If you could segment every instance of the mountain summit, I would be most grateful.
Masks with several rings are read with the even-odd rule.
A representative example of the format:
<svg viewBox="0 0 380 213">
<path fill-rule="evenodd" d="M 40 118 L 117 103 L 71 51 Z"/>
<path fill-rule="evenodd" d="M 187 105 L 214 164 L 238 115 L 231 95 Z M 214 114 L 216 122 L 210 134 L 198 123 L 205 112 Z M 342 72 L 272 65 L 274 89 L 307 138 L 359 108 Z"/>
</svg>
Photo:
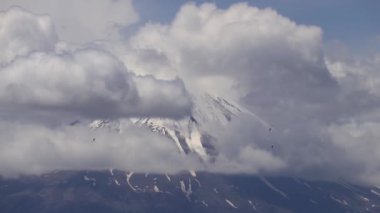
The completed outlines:
<svg viewBox="0 0 380 213">
<path fill-rule="evenodd" d="M 141 128 L 146 128 L 153 132 L 166 137 L 171 140 L 182 154 L 196 154 L 203 162 L 213 162 L 218 155 L 217 142 L 216 137 L 210 132 L 210 128 L 217 129 L 225 129 L 232 120 L 242 116 L 252 116 L 252 122 L 262 123 L 263 128 L 267 128 L 265 123 L 251 113 L 236 104 L 230 102 L 223 98 L 217 96 L 213 96 L 206 93 L 198 96 L 193 96 L 194 107 L 190 116 L 179 119 L 180 120 L 165 118 L 153 118 L 149 117 L 131 118 L 130 120 L 131 124 Z M 108 128 L 117 132 L 123 131 L 119 121 L 103 120 L 96 120 L 89 124 L 89 127 L 93 129 L 102 128 Z"/>
</svg>

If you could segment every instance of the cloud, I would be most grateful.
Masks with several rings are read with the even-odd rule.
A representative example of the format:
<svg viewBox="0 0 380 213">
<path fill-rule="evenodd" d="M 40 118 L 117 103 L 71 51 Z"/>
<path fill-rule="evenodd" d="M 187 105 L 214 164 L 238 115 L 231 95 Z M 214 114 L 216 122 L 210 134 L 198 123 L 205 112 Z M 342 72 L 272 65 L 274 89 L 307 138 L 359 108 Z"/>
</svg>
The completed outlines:
<svg viewBox="0 0 380 213">
<path fill-rule="evenodd" d="M 226 9 L 219 9 L 213 4 L 186 4 L 180 9 L 172 22 L 167 24 L 147 23 L 125 42 L 106 39 L 96 43 L 90 42 L 86 46 L 68 44 L 57 38 L 75 42 L 86 42 L 108 37 L 103 32 L 110 32 L 103 21 L 113 19 L 107 15 L 102 16 L 99 28 L 84 33 L 76 29 L 90 17 L 86 14 L 80 15 L 76 24 L 69 20 L 68 28 L 63 27 L 68 19 L 59 19 L 67 15 L 52 10 L 51 16 L 58 24 L 56 34 L 51 20 L 47 16 L 35 15 L 18 8 L 13 8 L 2 13 L 0 44 L 4 50 L 0 55 L 0 88 L 1 118 L 8 120 L 10 125 L 3 124 L 0 128 L 4 152 L 0 158 L 0 169 L 10 174 L 25 171 L 31 173 L 65 168 L 69 169 L 117 167 L 139 171 L 165 171 L 171 167 L 175 170 L 192 167 L 201 170 L 231 173 L 268 173 L 320 179 L 342 178 L 363 183 L 380 183 L 377 135 L 376 130 L 379 125 L 379 56 L 361 58 L 347 54 L 325 54 L 323 47 L 323 35 L 321 28 L 298 24 L 270 9 L 259 9 L 244 3 L 235 4 Z M 142 130 L 129 127 L 120 135 L 101 130 L 95 133 L 82 127 L 66 127 L 56 123 L 48 128 L 43 116 L 60 119 L 76 117 L 87 119 L 102 117 L 118 119 L 130 116 L 179 118 L 188 115 L 192 109 L 192 101 L 188 89 L 194 94 L 205 91 L 235 100 L 255 114 L 254 119 L 249 116 L 233 120 L 227 128 L 208 127 L 212 134 L 219 139 L 216 145 L 220 154 L 212 165 L 200 166 L 191 159 L 186 160 L 178 157 L 173 144 L 169 146 L 166 140 L 155 144 L 156 137 Z M 101 142 L 89 148 L 87 142 L 96 133 Z M 19 125 L 19 116 L 28 118 L 27 124 Z M 134 153 L 144 153 L 148 148 L 151 152 L 145 157 L 138 156 Z M 126 1 L 98 1 L 112 5 Z M 32 141 L 42 141 L 40 146 L 31 146 Z M 82 3 L 78 3 L 77 12 L 83 11 Z M 49 156 L 29 154 L 41 151 Z M 116 22 L 123 26 L 133 22 Z M 155 161 L 164 166 L 153 167 Z M 17 135 L 19 131 L 25 132 L 26 136 Z M 34 166 L 29 168 L 27 162 L 32 162 Z M 27 156 L 27 161 L 22 161 L 22 156 Z M 72 158 L 78 162 L 74 167 Z M 127 20 L 117 16 L 116 20 Z"/>
<path fill-rule="evenodd" d="M 72 53 L 59 54 L 38 52 L 17 60 L 2 69 L 0 73 L 1 90 L 0 97 L 0 103 L 10 108 L 19 107 L 27 111 L 28 109 L 62 111 L 92 118 L 110 118 L 140 116 L 159 116 L 180 117 L 191 111 L 191 103 L 186 90 L 180 80 L 174 81 L 167 81 L 157 80 L 152 77 L 136 77 L 130 74 L 122 64 L 110 54 L 95 50 L 79 50 Z M 168 112 L 162 109 L 171 109 Z"/>
<path fill-rule="evenodd" d="M 34 124 L 23 124 L 11 122 L 3 123 L 3 121 L 0 125 L 0 166 L 1 174 L 11 177 L 23 174 L 39 174 L 59 170 L 80 170 L 84 169 L 103 170 L 114 168 L 128 171 L 145 172 L 163 172 L 172 173 L 180 171 L 183 168 L 189 168 L 197 164 L 196 160 L 188 158 L 184 159 L 177 150 L 167 138 L 158 136 L 146 130 L 131 126 L 125 123 L 126 126 L 120 134 L 106 128 L 93 130 L 84 125 L 71 126 L 52 128 Z"/>
<path fill-rule="evenodd" d="M 59 35 L 60 39 L 68 42 L 81 43 L 101 39 L 108 39 L 117 36 L 119 30 L 132 24 L 138 21 L 138 15 L 133 6 L 131 0 L 99 0 L 93 1 L 87 0 L 83 1 L 71 0 L 67 0 L 63 1 L 59 0 L 2 0 L 0 3 L 0 9 L 5 10 L 12 6 L 19 6 L 35 14 L 49 15 L 55 24 L 55 28 Z"/>
<path fill-rule="evenodd" d="M 345 143 L 338 135 L 354 120 L 360 128 L 368 122 L 378 122 L 378 61 L 376 56 L 373 60 L 359 60 L 351 58 L 334 58 L 325 55 L 323 49 L 322 30 L 314 26 L 299 25 L 271 9 L 259 9 L 244 3 L 237 3 L 226 9 L 219 9 L 213 4 L 186 4 L 181 8 L 172 22 L 167 24 L 148 23 L 129 40 L 123 59 L 130 69 L 141 74 L 152 74 L 158 78 L 167 79 L 180 76 L 190 90 L 203 90 L 239 101 L 269 124 L 273 130 L 270 134 L 258 126 L 247 121 L 239 121 L 235 126 L 217 133 L 227 137 L 218 144 L 225 159 L 223 164 L 234 163 L 244 171 L 253 173 L 267 169 L 283 175 L 301 176 L 310 178 L 331 179 L 342 177 L 354 181 L 380 183 L 376 173 L 379 160 L 369 157 L 357 158 L 360 152 L 346 150 Z M 245 149 L 250 150 L 255 162 L 268 162 L 255 164 L 243 154 Z M 377 149 L 376 142 L 363 144 L 368 149 Z M 371 172 L 360 175 L 363 170 Z M 243 167 L 251 163 L 252 167 Z M 358 139 L 350 138 L 353 142 Z"/>
<path fill-rule="evenodd" d="M 380 136 L 378 129 L 380 128 L 380 124 L 379 120 L 375 121 L 372 120 L 368 121 L 355 121 L 341 125 L 331 125 L 328 129 L 332 139 L 333 144 L 344 151 L 343 156 L 340 156 L 348 160 L 347 164 L 352 164 L 349 168 L 346 164 L 345 166 L 349 172 L 361 182 L 375 184 L 379 183 L 380 173 L 380 169 L 379 164 L 380 160 L 379 156 L 380 144 L 378 140 Z"/>
<path fill-rule="evenodd" d="M 53 115 L 58 111 L 70 114 L 77 117 L 98 118 L 111 118 L 141 116 L 168 117 L 178 118 L 189 113 L 191 108 L 191 101 L 183 84 L 179 79 L 170 81 L 158 80 L 153 77 L 139 77 L 129 72 L 124 65 L 113 55 L 101 49 L 93 47 L 71 47 L 57 40 L 53 25 L 47 16 L 37 16 L 19 8 L 12 8 L 3 14 L 0 37 L 0 45 L 4 46 L 5 52 L 0 59 L 4 63 L 0 70 L 0 80 L 1 84 L 0 101 L 3 110 L 19 108 L 21 113 L 32 110 L 51 111 Z"/>
<path fill-rule="evenodd" d="M 228 125 L 224 127 L 212 125 L 209 129 L 210 133 L 214 135 L 218 141 L 216 145 L 219 154 L 213 165 L 208 168 L 212 171 L 227 173 L 259 174 L 271 174 L 288 167 L 287 162 L 275 153 L 271 146 L 272 144 L 268 132 L 268 128 L 251 115 L 242 113 L 244 114 L 232 118 L 232 119 Z"/>
<path fill-rule="evenodd" d="M 13 7 L 9 10 L 0 12 L 0 47 L 2 50 L 0 53 L 0 65 L 11 62 L 15 58 L 18 56 L 25 56 L 34 51 L 50 51 L 54 50 L 55 45 L 57 42 L 57 36 L 50 18 L 46 16 L 36 16 L 30 13 L 27 13 L 19 7 Z"/>
<path fill-rule="evenodd" d="M 379 54 L 366 54 L 356 55 L 343 44 L 339 43 L 335 43 L 328 46 L 326 61 L 329 70 L 339 83 L 343 91 L 351 98 L 347 103 L 351 110 L 343 116 L 339 117 L 340 121 L 329 125 L 327 129 L 333 145 L 343 150 L 342 157 L 347 160 L 342 167 L 349 167 L 346 172 L 351 172 L 351 175 L 361 182 L 365 183 L 378 184 L 380 179 L 378 166 L 380 159 L 377 158 L 380 143 L 378 141 L 379 136 L 376 130 L 380 127 L 380 75 L 378 71 L 380 66 Z"/>
<path fill-rule="evenodd" d="M 138 116 L 153 117 L 170 117 L 179 118 L 185 115 L 190 115 L 192 106 L 192 101 L 189 93 L 188 93 L 182 80 L 178 78 L 173 80 L 159 80 L 152 76 L 138 76 L 134 77 L 134 81 L 137 86 L 137 91 L 142 100 L 138 104 L 136 111 L 142 111 Z"/>
<path fill-rule="evenodd" d="M 299 93 L 299 88 L 308 86 L 310 90 L 322 83 L 328 87 L 333 87 L 334 83 L 322 61 L 321 45 L 322 35 L 321 31 L 318 27 L 298 25 L 270 9 L 261 10 L 242 3 L 233 5 L 226 10 L 222 10 L 211 4 L 203 4 L 199 6 L 192 4 L 188 4 L 182 7 L 173 21 L 170 25 L 149 24 L 142 28 L 130 41 L 130 45 L 137 55 L 148 61 L 159 60 L 166 65 L 161 69 L 152 69 L 147 65 L 138 63 L 146 60 L 132 60 L 137 56 L 131 56 L 128 62 L 131 69 L 142 72 L 148 72 L 157 76 L 165 75 L 156 71 L 166 71 L 167 77 L 175 74 L 198 83 L 206 78 L 213 78 L 222 77 L 232 79 L 234 88 L 241 92 L 241 96 L 254 91 L 258 93 L 267 92 L 268 88 L 270 93 Z M 279 88 L 278 83 L 287 86 Z M 266 87 L 269 83 L 273 87 Z M 296 83 L 292 82 L 293 77 Z M 306 83 L 305 79 L 309 79 Z"/>
<path fill-rule="evenodd" d="M 372 95 L 380 97 L 380 76 L 378 72 L 378 68 L 380 67 L 380 54 L 373 54 L 362 56 L 356 56 L 351 53 L 343 44 L 331 44 L 328 52 L 328 57 L 326 63 L 331 73 L 339 82 L 345 89 L 350 91 L 359 90 L 366 91 Z"/>
<path fill-rule="evenodd" d="M 189 114 L 192 106 L 191 99 L 181 79 L 159 80 L 152 76 L 138 76 L 130 72 L 116 56 L 93 43 L 85 45 L 73 45 L 59 40 L 53 22 L 49 16 L 37 15 L 19 7 L 12 7 L 8 10 L 0 13 L 0 46 L 3 50 L 0 54 L 0 162 L 0 175 L 15 176 L 22 174 L 38 174 L 55 170 L 106 169 L 115 168 L 139 172 L 174 172 L 194 166 L 198 163 L 190 158 L 184 159 L 167 138 L 158 136 L 148 131 L 134 127 L 123 118 L 143 116 L 162 117 L 177 119 Z M 86 124 L 94 118 L 104 118 L 125 121 L 125 127 L 120 133 L 106 129 L 91 130 Z M 67 125 L 75 119 L 80 120 L 80 124 L 73 126 Z"/>
</svg>

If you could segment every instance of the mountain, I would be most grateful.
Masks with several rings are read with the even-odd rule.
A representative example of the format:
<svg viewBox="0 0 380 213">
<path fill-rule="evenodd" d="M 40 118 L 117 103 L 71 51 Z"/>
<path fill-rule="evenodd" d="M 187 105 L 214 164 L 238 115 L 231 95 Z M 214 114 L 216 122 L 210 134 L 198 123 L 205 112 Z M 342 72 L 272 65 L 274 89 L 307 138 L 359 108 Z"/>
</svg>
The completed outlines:
<svg viewBox="0 0 380 213">
<path fill-rule="evenodd" d="M 184 171 L 177 174 L 144 174 L 110 169 L 106 171 L 58 171 L 36 176 L 24 176 L 13 179 L 0 178 L 0 213 L 34 213 L 89 212 L 93 213 L 102 212 L 213 212 L 321 212 L 380 212 L 380 187 L 370 187 L 354 185 L 341 179 L 333 182 L 313 181 L 291 177 L 267 177 L 254 175 L 220 174 L 192 171 Z M 266 122 L 243 108 L 220 97 L 204 94 L 194 98 L 194 109 L 192 114 L 179 120 L 156 118 L 131 118 L 128 124 L 147 129 L 160 136 L 164 136 L 171 140 L 178 149 L 184 156 L 191 154 L 198 156 L 201 162 L 212 164 L 220 153 L 218 149 L 218 140 L 211 128 L 225 129 L 229 128 L 229 123 L 242 116 L 251 118 L 252 122 L 257 124 L 270 133 L 271 127 Z M 124 130 L 120 121 L 102 120 L 95 120 L 88 125 L 95 131 L 99 128 L 107 128 L 118 133 Z M 80 125 L 81 121 L 74 121 L 70 125 Z"/>
<path fill-rule="evenodd" d="M 217 212 L 307 212 L 380 212 L 380 187 L 365 187 L 353 185 L 341 180 L 334 182 L 326 182 L 310 181 L 298 178 L 280 177 L 268 177 L 237 175 L 227 175 L 204 173 L 198 173 L 194 176 L 188 173 L 184 173 L 173 175 L 151 174 L 137 174 L 123 171 L 111 170 L 109 171 L 60 171 L 38 176 L 27 176 L 16 179 L 6 179 L 0 178 L 0 212 L 5 213 L 56 213 L 67 212 L 74 213 L 85 212 L 98 213 L 105 212 L 109 213 L 118 212 L 202 212 L 206 213 Z"/>
<path fill-rule="evenodd" d="M 228 128 L 228 124 L 234 119 L 243 116 L 250 116 L 252 121 L 258 123 L 264 128 L 271 128 L 266 123 L 253 114 L 234 103 L 232 103 L 223 98 L 206 94 L 195 96 L 193 98 L 194 106 L 191 115 L 190 115 L 179 120 L 164 118 L 157 118 L 143 117 L 130 119 L 131 123 L 141 128 L 146 128 L 153 132 L 167 137 L 176 145 L 180 153 L 184 154 L 184 155 L 192 153 L 198 155 L 202 161 L 213 161 L 218 154 L 218 151 L 216 147 L 217 141 L 216 137 L 210 131 L 210 127 L 217 129 L 223 129 Z M 93 129 L 102 128 L 108 128 L 117 131 L 123 131 L 119 121 L 101 120 L 95 120 L 88 126 Z"/>
</svg>

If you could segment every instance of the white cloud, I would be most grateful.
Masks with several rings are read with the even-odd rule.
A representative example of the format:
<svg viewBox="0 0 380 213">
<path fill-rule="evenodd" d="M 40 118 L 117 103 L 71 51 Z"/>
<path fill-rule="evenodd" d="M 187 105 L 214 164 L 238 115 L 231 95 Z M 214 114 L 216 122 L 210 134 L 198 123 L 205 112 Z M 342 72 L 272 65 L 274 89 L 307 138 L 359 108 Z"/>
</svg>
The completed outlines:
<svg viewBox="0 0 380 213">
<path fill-rule="evenodd" d="M 238 90 L 241 97 L 253 91 L 257 93 L 268 91 L 272 93 L 297 93 L 300 88 L 311 90 L 321 83 L 328 84 L 329 78 L 327 70 L 322 62 L 321 43 L 322 32 L 318 27 L 298 25 L 270 9 L 261 10 L 240 2 L 225 10 L 218 9 L 214 4 L 203 4 L 199 6 L 188 4 L 182 7 L 173 21 L 170 25 L 148 24 L 137 33 L 130 41 L 131 48 L 136 52 L 126 57 L 127 62 L 132 70 L 143 73 L 150 73 L 163 78 L 177 75 L 187 79 L 187 85 L 194 80 L 195 88 L 206 78 L 211 79 L 218 76 L 227 77 L 234 81 L 233 87 L 228 89 Z M 146 63 L 153 61 L 155 65 L 163 65 L 152 67 Z M 279 88 L 279 84 L 287 87 Z M 217 83 L 209 82 L 210 86 Z M 267 87 L 269 83 L 273 87 Z M 289 79 L 285 81 L 280 79 Z"/>
<path fill-rule="evenodd" d="M 380 54 L 368 55 L 364 56 L 355 56 L 348 50 L 344 47 L 340 47 L 341 51 L 334 50 L 335 52 L 330 51 L 326 60 L 326 63 L 329 69 L 332 74 L 346 90 L 364 90 L 375 96 L 380 97 L 380 75 L 378 71 L 380 64 Z M 332 45 L 332 48 L 340 48 L 336 45 Z"/>
<path fill-rule="evenodd" d="M 243 174 L 270 174 L 286 167 L 286 163 L 282 160 L 274 156 L 269 152 L 261 149 L 253 148 L 250 145 L 245 147 L 240 147 L 241 149 L 239 153 L 235 156 L 227 156 L 222 153 L 220 154 L 214 164 L 209 166 L 206 171 L 210 171 L 219 173 L 236 174 L 236 173 Z"/>
<path fill-rule="evenodd" d="M 181 81 L 158 81 L 152 77 L 144 79 L 140 77 L 133 77 L 120 62 L 111 55 L 101 51 L 91 50 L 79 50 L 72 53 L 58 54 L 40 53 L 33 53 L 27 57 L 18 59 L 1 70 L 0 75 L 0 102 L 3 106 L 20 107 L 25 109 L 56 110 L 68 111 L 79 115 L 96 118 L 143 116 L 164 116 L 179 117 L 189 112 L 191 105 L 188 95 Z M 172 111 L 163 110 L 167 108 Z"/>
<path fill-rule="evenodd" d="M 251 108 L 270 123 L 276 125 L 276 131 L 284 132 L 290 127 L 295 135 L 302 127 L 298 123 L 319 117 L 322 103 L 333 100 L 336 96 L 338 85 L 328 71 L 323 61 L 322 46 L 322 31 L 316 27 L 299 25 L 269 9 L 258 9 L 242 3 L 236 4 L 225 10 L 220 9 L 212 4 L 203 4 L 199 6 L 192 4 L 184 5 L 170 25 L 149 24 L 144 27 L 130 40 L 129 47 L 133 52 L 125 56 L 125 61 L 133 71 L 140 73 L 150 73 L 161 78 L 169 78 L 175 75 L 182 77 L 189 88 L 212 91 L 224 97 L 229 96 L 234 99 L 243 100 Z M 255 149 L 264 150 L 275 142 L 265 140 L 269 144 L 264 144 L 264 134 L 252 136 L 252 130 L 246 131 L 244 136 L 240 134 L 244 127 L 240 126 L 231 132 L 231 137 L 224 141 L 227 147 L 245 148 L 250 144 L 256 144 Z M 284 162 L 293 163 L 287 156 L 282 156 Z M 293 149 L 287 150 L 286 153 L 277 153 L 291 156 Z M 284 140 L 292 140 L 293 136 L 284 136 Z M 240 143 L 235 139 L 236 135 L 241 135 Z M 301 141 L 290 146 L 303 145 Z M 273 167 L 268 161 L 267 168 Z M 259 139 L 252 142 L 251 137 Z M 236 157 L 242 156 L 236 152 Z M 271 151 L 267 151 L 269 157 Z M 252 125 L 246 122 L 248 126 Z"/>
<path fill-rule="evenodd" d="M 372 61 L 339 60 L 335 61 L 329 58 L 326 65 L 323 50 L 322 31 L 319 27 L 299 25 L 270 9 L 259 9 L 240 3 L 223 10 L 212 4 L 187 4 L 182 7 L 171 24 L 148 24 L 130 39 L 123 61 L 134 71 L 143 74 L 149 73 L 164 79 L 180 76 L 189 88 L 211 91 L 224 97 L 228 96 L 241 101 L 250 109 L 272 125 L 273 130 L 270 134 L 247 121 L 241 123 L 221 134 L 226 137 L 219 145 L 226 161 L 243 167 L 249 172 L 272 170 L 285 174 L 315 178 L 333 179 L 340 177 L 356 181 L 371 180 L 372 183 L 380 181 L 375 173 L 359 175 L 362 167 L 367 171 L 378 171 L 379 159 L 367 157 L 363 160 L 358 159 L 355 151 L 346 153 L 344 146 L 336 146 L 337 140 L 331 129 L 338 130 L 345 127 L 348 120 L 359 120 L 362 126 L 364 121 L 373 121 L 374 117 L 378 118 L 379 95 L 377 71 L 379 66 L 376 56 Z M 261 159 L 271 159 L 262 164 L 251 163 L 252 168 L 244 167 L 251 161 L 240 151 L 246 148 L 261 152 L 251 154 Z M 374 143 L 364 145 L 369 149 L 377 149 Z M 256 158 L 254 162 L 262 162 Z M 367 163 L 372 160 L 377 163 Z"/>
<path fill-rule="evenodd" d="M 16 60 L 11 64 L 3 68 L 0 73 L 2 92 L 0 99 L 3 104 L 16 105 L 25 105 L 25 107 L 50 108 L 70 108 L 74 109 L 78 108 L 86 112 L 91 113 L 102 106 L 106 105 L 111 111 L 117 109 L 118 102 L 132 102 L 137 94 L 134 90 L 134 86 L 124 67 L 116 60 L 111 56 L 102 52 L 90 50 L 85 50 L 76 52 L 72 54 L 65 54 L 61 55 L 45 53 L 33 53 L 27 57 Z"/>
<path fill-rule="evenodd" d="M 8 10 L 0 13 L 0 46 L 3 50 L 0 54 L 0 126 L 0 175 L 37 174 L 59 169 L 101 169 L 116 168 L 144 172 L 162 171 L 173 172 L 189 167 L 189 159 L 184 159 L 168 139 L 137 128 L 126 126 L 121 134 L 103 129 L 92 131 L 86 125 L 70 127 L 62 123 L 74 118 L 84 121 L 95 118 L 109 118 L 120 119 L 124 117 L 149 116 L 178 118 L 188 114 L 191 109 L 191 101 L 182 81 L 178 79 L 168 81 L 158 80 L 152 76 L 137 76 L 127 70 L 124 64 L 120 62 L 116 56 L 95 45 L 75 46 L 59 41 L 53 24 L 49 16 L 36 15 L 18 7 L 13 7 Z M 128 1 L 106 2 L 117 7 Z M 70 35 L 81 40 L 81 35 Z M 113 12 L 112 8 L 104 8 L 109 12 Z M 80 12 L 85 8 L 79 8 L 76 12 Z M 101 21 L 107 21 L 103 16 Z"/>
<path fill-rule="evenodd" d="M 352 174 L 351 175 L 361 182 L 365 183 L 378 184 L 380 179 L 380 168 L 379 164 L 380 160 L 380 145 L 379 140 L 380 136 L 379 132 L 380 122 L 376 121 L 367 121 L 363 122 L 357 121 L 351 121 L 350 123 L 346 123 L 342 125 L 333 125 L 328 128 L 333 144 L 343 150 L 345 156 L 339 156 L 347 159 L 347 164 L 351 164 L 349 170 Z"/>
<path fill-rule="evenodd" d="M 13 8 L 3 14 L 0 37 L 0 45 L 4 46 L 5 54 L 0 55 L 0 61 L 5 62 L 0 69 L 0 100 L 3 110 L 7 108 L 13 110 L 18 107 L 21 113 L 30 110 L 53 111 L 52 115 L 59 111 L 81 117 L 106 117 L 111 118 L 137 116 L 173 117 L 177 118 L 189 113 L 191 106 L 191 101 L 183 84 L 180 79 L 168 81 L 158 80 L 153 77 L 138 77 L 128 71 L 124 65 L 113 55 L 99 48 L 66 47 L 64 43 L 57 41 L 53 26 L 49 18 L 45 16 L 37 16 L 18 8 Z"/>
<path fill-rule="evenodd" d="M 1 50 L 0 55 L 0 65 L 4 64 L 9 62 L 18 56 L 24 56 L 35 51 L 53 51 L 57 40 L 57 36 L 54 30 L 53 24 L 48 16 L 36 16 L 32 14 L 24 12 L 21 8 L 14 7 L 6 11 L 0 12 L 0 46 Z"/>
<path fill-rule="evenodd" d="M 138 15 L 134 9 L 131 0 L 82 0 L 80 1 L 74 0 L 3 0 L 0 3 L 0 10 L 5 10 L 12 6 L 18 6 L 30 11 L 35 14 L 42 14 L 49 15 L 55 24 L 58 33 L 60 38 L 65 41 L 77 43 L 87 42 L 99 39 L 103 39 L 115 37 L 120 29 L 138 21 Z"/>
<path fill-rule="evenodd" d="M 260 9 L 237 3 L 224 11 L 211 4 L 186 4 L 181 9 L 171 24 L 148 24 L 139 30 L 122 49 L 120 43 L 100 42 L 96 45 L 90 44 L 87 48 L 71 46 L 58 41 L 50 22 L 46 16 L 35 16 L 18 9 L 13 9 L 2 14 L 6 24 L 0 25 L 0 43 L 5 51 L 0 54 L 0 62 L 5 64 L 0 69 L 0 102 L 2 107 L 1 116 L 13 120 L 6 112 L 17 114 L 40 109 L 39 113 L 56 115 L 62 112 L 84 117 L 100 117 L 150 116 L 177 117 L 188 114 L 191 108 L 191 102 L 185 86 L 193 91 L 204 90 L 240 101 L 273 127 L 270 133 L 268 127 L 246 118 L 234 121 L 229 128 L 213 132 L 219 139 L 218 147 L 220 154 L 214 165 L 205 169 L 209 171 L 253 173 L 270 172 L 286 175 L 331 179 L 342 177 L 351 180 L 369 183 L 380 183 L 377 134 L 375 130 L 379 125 L 379 98 L 378 55 L 366 60 L 361 59 L 324 56 L 322 49 L 322 31 L 318 27 L 299 25 L 270 9 Z M 26 131 L 33 140 L 45 141 L 39 149 L 64 156 L 50 165 L 45 164 L 50 157 L 32 156 L 36 148 L 28 145 L 31 141 L 18 135 L 4 125 L 0 129 L 5 140 L 4 155 L 1 166 L 12 174 L 11 167 L 31 172 L 62 168 L 92 168 L 119 167 L 152 170 L 151 163 L 135 168 L 143 159 L 128 150 L 142 150 L 156 138 L 132 129 L 130 133 L 119 136 L 102 132 L 98 137 L 115 143 L 119 150 L 108 147 L 113 151 L 101 153 L 97 148 L 105 148 L 103 144 L 95 145 L 76 167 L 70 167 L 73 159 L 78 159 L 88 147 L 85 142 L 92 133 L 87 130 L 62 127 L 53 129 L 31 125 L 13 128 Z M 62 26 L 67 22 L 58 22 L 58 34 L 70 41 L 88 41 L 105 36 L 102 30 L 108 29 L 102 21 L 97 32 L 90 31 L 94 37 L 71 30 L 67 31 Z M 145 160 L 165 163 L 178 160 L 176 156 L 165 157 L 165 150 L 172 152 L 172 148 L 157 145 Z M 20 160 L 16 147 L 37 166 L 33 169 L 26 168 L 28 164 Z M 126 145 L 121 142 L 124 136 L 129 140 L 145 141 L 138 145 Z M 63 141 L 74 141 L 69 147 L 63 146 Z M 172 168 L 188 168 L 181 163 Z M 87 18 L 79 18 L 78 24 L 86 22 Z M 37 121 L 32 115 L 29 124 Z M 81 2 L 77 11 L 84 10 Z M 66 17 L 61 12 L 57 12 L 59 17 Z M 120 162 L 131 161 L 131 165 Z M 14 147 L 8 144 L 12 142 L 16 143 Z M 114 151 L 115 156 L 108 158 Z M 108 17 L 99 17 L 107 21 Z M 74 146 L 75 150 L 66 149 Z M 78 25 L 69 29 L 77 29 Z"/>
<path fill-rule="evenodd" d="M 163 172 L 172 173 L 180 171 L 184 168 L 196 165 L 195 160 L 188 158 L 184 159 L 177 150 L 167 138 L 155 135 L 149 131 L 130 126 L 126 126 L 121 133 L 117 133 L 106 128 L 102 129 L 92 130 L 85 126 L 70 126 L 54 128 L 50 128 L 34 124 L 22 124 L 9 122 L 5 123 L 0 123 L 0 171 L 2 175 L 11 176 L 16 176 L 22 174 L 38 174 L 58 170 L 80 170 L 84 169 L 95 170 L 103 170 L 111 168 L 140 172 Z"/>
<path fill-rule="evenodd" d="M 191 101 L 182 81 L 178 79 L 169 81 L 159 80 L 151 76 L 138 76 L 128 71 L 124 64 L 114 55 L 95 45 L 75 46 L 59 41 L 52 22 L 49 16 L 36 15 L 18 7 L 13 7 L 8 10 L 0 13 L 0 46 L 3 50 L 0 54 L 0 141 L 0 174 L 10 176 L 22 174 L 37 174 L 62 169 L 101 169 L 116 168 L 143 172 L 148 171 L 175 172 L 192 165 L 191 159 L 184 159 L 168 139 L 134 127 L 126 126 L 120 134 L 106 129 L 91 130 L 85 125 L 68 126 L 67 122 L 78 119 L 84 122 L 96 118 L 121 119 L 125 117 L 145 116 L 178 118 L 188 114 L 191 109 Z"/>
<path fill-rule="evenodd" d="M 355 55 L 343 44 L 329 44 L 327 54 L 326 63 L 330 71 L 340 84 L 343 93 L 347 94 L 346 103 L 340 110 L 344 112 L 343 116 L 339 117 L 340 121 L 329 125 L 328 130 L 329 135 L 334 146 L 342 150 L 342 158 L 347 159 L 343 166 L 350 168 L 346 171 L 353 173 L 350 175 L 358 181 L 365 183 L 378 184 L 380 180 L 379 165 L 380 159 L 378 159 L 380 147 L 378 130 L 380 126 L 380 74 L 378 71 L 380 67 L 380 58 L 378 54 Z"/>
<path fill-rule="evenodd" d="M 139 116 L 160 117 L 172 117 L 179 118 L 184 115 L 188 115 L 191 113 L 191 109 L 192 105 L 191 98 L 186 89 L 181 79 L 167 80 L 159 80 L 152 76 L 137 76 L 132 78 L 137 86 L 137 91 L 139 96 L 142 100 L 137 104 L 138 110 L 135 111 L 140 111 L 143 113 L 138 114 Z"/>
</svg>

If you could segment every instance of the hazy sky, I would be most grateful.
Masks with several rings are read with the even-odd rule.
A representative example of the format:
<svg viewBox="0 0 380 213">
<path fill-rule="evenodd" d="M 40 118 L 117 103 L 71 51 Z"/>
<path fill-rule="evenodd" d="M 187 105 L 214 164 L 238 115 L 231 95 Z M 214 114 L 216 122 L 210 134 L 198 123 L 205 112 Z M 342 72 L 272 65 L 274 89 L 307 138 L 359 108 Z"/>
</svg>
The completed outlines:
<svg viewBox="0 0 380 213">
<path fill-rule="evenodd" d="M 380 184 L 380 56 L 379 51 L 380 35 L 378 1 L 340 1 L 262 0 L 242 2 L 226 1 L 191 2 L 162 0 L 85 0 L 1 0 L 0 5 L 0 122 L 0 174 L 13 175 L 28 173 L 39 173 L 59 169 L 94 169 L 117 168 L 138 171 L 171 172 L 180 171 L 189 167 L 227 173 L 239 172 L 255 174 L 263 170 L 282 175 L 333 179 L 341 177 L 363 183 Z M 195 107 L 194 96 L 200 92 L 210 93 L 232 100 L 258 116 L 273 127 L 273 136 L 269 138 L 264 128 L 246 117 L 234 120 L 229 128 L 216 130 L 214 134 L 220 138 L 217 146 L 221 153 L 214 164 L 203 167 L 191 156 L 185 158 L 179 155 L 173 143 L 164 137 L 158 137 L 145 130 L 133 127 L 128 119 L 139 117 L 156 117 L 168 119 L 179 119 L 190 116 Z M 104 118 L 123 123 L 123 133 L 107 130 L 93 131 L 86 126 L 93 120 Z M 103 141 L 89 147 L 87 143 L 94 135 Z M 81 121 L 79 126 L 68 126 L 75 120 Z M 269 143 L 276 147 L 275 152 L 267 149 Z"/>
</svg>

